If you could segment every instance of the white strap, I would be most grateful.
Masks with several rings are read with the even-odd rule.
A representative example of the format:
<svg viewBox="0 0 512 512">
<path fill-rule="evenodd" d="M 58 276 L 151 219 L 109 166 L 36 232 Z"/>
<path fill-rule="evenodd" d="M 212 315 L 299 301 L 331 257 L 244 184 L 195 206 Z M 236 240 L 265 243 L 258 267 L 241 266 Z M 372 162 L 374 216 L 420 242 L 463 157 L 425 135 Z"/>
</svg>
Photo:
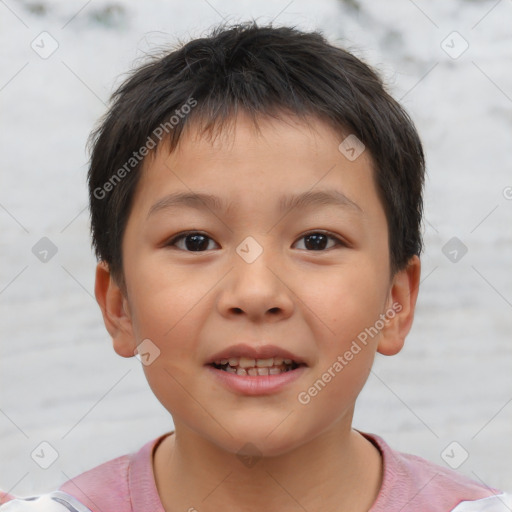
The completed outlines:
<svg viewBox="0 0 512 512">
<path fill-rule="evenodd" d="M 475 501 L 466 501 L 462 502 L 451 511 L 453 512 L 512 512 L 512 494 L 504 493 Z"/>
<path fill-rule="evenodd" d="M 20 498 L 9 501 L 0 507 L 0 512 L 93 512 L 83 505 L 74 497 L 66 493 L 59 491 L 28 498 Z"/>
</svg>

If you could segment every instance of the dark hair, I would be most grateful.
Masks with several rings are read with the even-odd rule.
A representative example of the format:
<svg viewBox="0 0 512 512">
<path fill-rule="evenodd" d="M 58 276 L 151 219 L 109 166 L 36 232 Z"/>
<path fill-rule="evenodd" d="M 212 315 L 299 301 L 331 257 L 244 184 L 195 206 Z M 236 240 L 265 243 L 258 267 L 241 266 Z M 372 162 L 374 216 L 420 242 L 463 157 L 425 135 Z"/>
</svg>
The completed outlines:
<svg viewBox="0 0 512 512">
<path fill-rule="evenodd" d="M 421 222 L 423 206 L 422 195 L 425 162 L 421 142 L 409 115 L 385 90 L 381 80 L 370 67 L 350 53 L 329 43 L 319 32 L 306 33 L 291 27 L 258 26 L 254 21 L 229 27 L 219 25 L 206 37 L 193 40 L 162 56 L 156 57 L 134 71 L 112 96 L 112 105 L 99 126 L 91 135 L 92 156 L 88 176 L 93 244 L 97 258 L 107 263 L 115 280 L 123 286 L 122 239 L 144 158 L 163 138 L 174 150 L 184 128 L 197 119 L 203 133 L 220 127 L 241 109 L 257 121 L 258 116 L 277 116 L 284 111 L 305 119 L 312 116 L 326 121 L 340 134 L 354 134 L 369 150 L 374 166 L 374 177 L 389 225 L 390 269 L 392 274 L 404 268 L 411 257 L 422 251 Z"/>
</svg>

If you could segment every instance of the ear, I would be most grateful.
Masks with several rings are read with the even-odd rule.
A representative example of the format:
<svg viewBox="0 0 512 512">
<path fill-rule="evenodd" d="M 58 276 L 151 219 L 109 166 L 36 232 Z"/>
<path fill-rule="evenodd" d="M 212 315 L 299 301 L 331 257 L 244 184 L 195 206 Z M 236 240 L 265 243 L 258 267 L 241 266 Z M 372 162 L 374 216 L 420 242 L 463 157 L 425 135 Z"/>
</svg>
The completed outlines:
<svg viewBox="0 0 512 512">
<path fill-rule="evenodd" d="M 411 328 L 419 289 L 421 266 L 419 257 L 415 255 L 410 259 L 406 268 L 396 273 L 392 281 L 387 303 L 386 315 L 387 321 L 386 325 L 381 331 L 381 335 L 377 349 L 378 352 L 384 355 L 394 355 L 400 351 L 403 347 L 405 339 Z"/>
<path fill-rule="evenodd" d="M 124 357 L 133 357 L 136 346 L 135 339 L 133 332 L 132 321 L 128 301 L 120 288 L 111 275 L 108 265 L 102 261 L 96 266 L 95 293 L 96 299 L 101 309 L 106 328 L 113 340 L 113 346 L 115 351 L 120 355 Z"/>
</svg>

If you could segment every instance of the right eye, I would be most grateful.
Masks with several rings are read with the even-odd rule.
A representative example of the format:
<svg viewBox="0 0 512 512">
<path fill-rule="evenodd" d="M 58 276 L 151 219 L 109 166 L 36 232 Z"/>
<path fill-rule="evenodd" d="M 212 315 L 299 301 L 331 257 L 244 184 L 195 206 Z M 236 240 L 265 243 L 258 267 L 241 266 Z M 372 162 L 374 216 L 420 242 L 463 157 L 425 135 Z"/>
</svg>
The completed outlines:
<svg viewBox="0 0 512 512">
<path fill-rule="evenodd" d="M 210 237 L 200 232 L 194 231 L 188 231 L 179 234 L 174 237 L 166 243 L 166 246 L 175 246 L 182 250 L 189 252 L 204 252 L 208 247 L 209 241 L 210 241 L 216 244 Z"/>
</svg>

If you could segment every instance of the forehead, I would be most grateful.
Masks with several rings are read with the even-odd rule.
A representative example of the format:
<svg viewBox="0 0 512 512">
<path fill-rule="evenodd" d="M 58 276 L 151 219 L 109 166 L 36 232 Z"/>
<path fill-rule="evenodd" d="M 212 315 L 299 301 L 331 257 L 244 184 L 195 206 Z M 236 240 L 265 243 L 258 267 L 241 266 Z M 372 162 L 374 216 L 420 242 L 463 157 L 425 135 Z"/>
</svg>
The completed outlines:
<svg viewBox="0 0 512 512">
<path fill-rule="evenodd" d="M 196 123 L 187 124 L 175 149 L 170 151 L 169 146 L 161 145 L 150 159 L 145 162 L 137 192 L 137 204 L 149 215 L 164 207 L 193 206 L 224 210 L 235 207 L 239 204 L 268 207 L 270 201 L 274 202 L 276 211 L 296 206 L 337 204 L 363 212 L 368 208 L 368 201 L 379 201 L 374 184 L 371 156 L 365 152 L 351 162 L 340 150 L 340 145 L 347 135 L 338 133 L 326 123 L 314 117 L 304 121 L 291 115 L 276 119 L 268 117 L 257 119 L 257 125 L 246 115 L 240 114 L 212 133 L 206 132 Z"/>
</svg>

